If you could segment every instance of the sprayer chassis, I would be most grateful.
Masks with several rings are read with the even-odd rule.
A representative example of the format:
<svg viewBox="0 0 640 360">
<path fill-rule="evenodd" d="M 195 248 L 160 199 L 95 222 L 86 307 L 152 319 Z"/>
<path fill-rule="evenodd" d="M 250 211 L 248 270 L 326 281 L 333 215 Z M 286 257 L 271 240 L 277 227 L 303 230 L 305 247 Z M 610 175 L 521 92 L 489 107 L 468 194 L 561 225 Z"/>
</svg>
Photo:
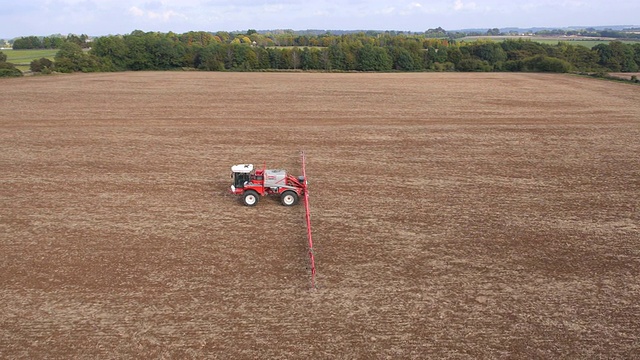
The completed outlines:
<svg viewBox="0 0 640 360">
<path fill-rule="evenodd" d="M 240 164 L 231 167 L 231 176 L 233 180 L 231 187 L 231 192 L 237 195 L 241 195 L 243 203 L 247 206 L 254 206 L 258 203 L 261 196 L 270 195 L 278 195 L 283 206 L 292 206 L 298 203 L 299 199 L 303 196 L 306 188 L 306 184 L 303 176 L 297 177 L 288 174 L 285 170 L 277 169 L 254 169 L 252 164 Z"/>
</svg>

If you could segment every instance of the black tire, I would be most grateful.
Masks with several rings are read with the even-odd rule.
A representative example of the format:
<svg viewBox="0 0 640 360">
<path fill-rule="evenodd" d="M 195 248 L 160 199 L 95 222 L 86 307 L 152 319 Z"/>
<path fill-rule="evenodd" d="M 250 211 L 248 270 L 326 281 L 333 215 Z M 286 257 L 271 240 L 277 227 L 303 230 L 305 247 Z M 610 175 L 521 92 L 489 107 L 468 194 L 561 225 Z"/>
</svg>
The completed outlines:
<svg viewBox="0 0 640 360">
<path fill-rule="evenodd" d="M 249 206 L 255 206 L 259 201 L 259 196 L 257 192 L 252 190 L 248 190 L 246 191 L 245 191 L 242 198 L 243 200 L 244 205 Z"/>
<path fill-rule="evenodd" d="M 288 191 L 284 191 L 281 195 L 281 201 L 282 205 L 287 206 L 292 206 L 298 203 L 299 199 L 298 195 L 295 191 L 287 190 Z"/>
</svg>

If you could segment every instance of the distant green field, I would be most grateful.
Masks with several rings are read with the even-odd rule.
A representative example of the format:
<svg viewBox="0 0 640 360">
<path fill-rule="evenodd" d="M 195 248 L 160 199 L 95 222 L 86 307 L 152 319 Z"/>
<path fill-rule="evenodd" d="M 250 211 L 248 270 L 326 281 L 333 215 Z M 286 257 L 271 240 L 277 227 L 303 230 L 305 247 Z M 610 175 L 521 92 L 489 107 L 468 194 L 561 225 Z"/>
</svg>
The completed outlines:
<svg viewBox="0 0 640 360">
<path fill-rule="evenodd" d="M 503 41 L 507 39 L 519 39 L 551 45 L 555 45 L 559 43 L 566 43 L 574 45 L 578 45 L 591 48 L 599 44 L 606 44 L 614 40 L 602 39 L 583 39 L 555 37 L 518 36 L 469 36 L 458 40 L 460 41 L 471 42 L 481 40 Z M 639 43 L 639 41 L 621 41 L 621 42 L 630 44 Z"/>
<path fill-rule="evenodd" d="M 17 68 L 23 71 L 29 70 L 30 64 L 33 60 L 43 58 L 47 58 L 53 60 L 55 56 L 59 49 L 46 49 L 44 50 L 1 50 L 7 57 L 7 62 L 15 64 Z"/>
<path fill-rule="evenodd" d="M 532 39 L 532 41 L 538 42 L 544 44 L 555 45 L 559 43 L 567 43 L 573 45 L 578 45 L 590 48 L 592 48 L 597 45 L 602 44 L 607 44 L 611 41 L 605 40 L 565 40 L 539 39 Z"/>
</svg>

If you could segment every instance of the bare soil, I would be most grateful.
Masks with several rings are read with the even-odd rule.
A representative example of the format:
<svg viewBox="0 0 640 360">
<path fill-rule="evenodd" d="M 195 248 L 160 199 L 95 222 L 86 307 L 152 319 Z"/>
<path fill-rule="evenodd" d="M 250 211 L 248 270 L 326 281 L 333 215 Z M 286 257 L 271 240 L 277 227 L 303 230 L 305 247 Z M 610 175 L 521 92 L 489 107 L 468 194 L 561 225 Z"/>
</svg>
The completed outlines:
<svg viewBox="0 0 640 360">
<path fill-rule="evenodd" d="M 0 358 L 443 358 L 635 358 L 640 352 L 640 94 L 638 86 L 564 75 L 518 74 L 355 74 L 138 72 L 1 79 L 2 107 L 0 114 Z M 275 198 L 264 198 L 252 209 L 228 194 L 230 165 L 246 162 L 300 173 L 299 149 L 307 153 L 318 289 L 311 289 L 303 206 L 283 207 Z"/>
</svg>

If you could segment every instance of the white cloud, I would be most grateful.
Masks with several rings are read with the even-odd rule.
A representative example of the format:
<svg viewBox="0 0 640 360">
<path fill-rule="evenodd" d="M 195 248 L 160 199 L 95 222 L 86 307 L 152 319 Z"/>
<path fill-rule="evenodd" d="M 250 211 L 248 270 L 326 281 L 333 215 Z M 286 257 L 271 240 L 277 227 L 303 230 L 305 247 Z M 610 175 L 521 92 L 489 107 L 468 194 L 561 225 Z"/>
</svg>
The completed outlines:
<svg viewBox="0 0 640 360">
<path fill-rule="evenodd" d="M 143 17 L 145 14 L 145 12 L 139 8 L 135 6 L 129 8 L 129 13 L 135 16 L 139 17 Z"/>
<path fill-rule="evenodd" d="M 562 1 L 560 4 L 565 7 L 574 8 L 580 8 L 588 6 L 588 4 L 583 1 L 569 0 L 567 1 Z"/>
<path fill-rule="evenodd" d="M 168 11 L 156 12 L 149 12 L 148 16 L 152 19 L 160 19 L 164 21 L 167 21 L 173 18 L 180 18 L 185 20 L 189 18 L 187 16 L 176 12 L 172 10 L 166 10 Z"/>
<path fill-rule="evenodd" d="M 317 10 L 314 12 L 314 16 L 327 16 L 331 13 L 325 10 Z"/>
<path fill-rule="evenodd" d="M 462 0 L 455 0 L 453 7 L 454 11 L 470 10 L 474 10 L 478 7 L 477 6 L 475 2 L 469 2 L 465 3 L 464 4 Z"/>
<path fill-rule="evenodd" d="M 405 6 L 399 13 L 401 15 L 410 15 L 418 13 L 425 12 L 423 9 L 422 4 L 421 4 L 417 2 L 411 2 L 411 3 Z"/>
<path fill-rule="evenodd" d="M 262 7 L 262 11 L 269 13 L 278 13 L 284 10 L 284 6 L 281 4 L 267 4 Z"/>
<path fill-rule="evenodd" d="M 380 10 L 379 13 L 384 14 L 391 14 L 395 11 L 395 7 L 391 6 L 389 7 L 387 7 Z"/>
<path fill-rule="evenodd" d="M 142 9 L 136 6 L 129 7 L 129 13 L 136 17 L 145 18 L 150 20 L 154 20 L 169 21 L 175 18 L 180 19 L 187 19 L 189 18 L 185 15 L 177 12 L 173 10 L 166 10 L 159 8 L 155 5 L 150 7 L 154 9 L 159 9 L 159 11 L 153 10 L 148 10 Z"/>
</svg>

